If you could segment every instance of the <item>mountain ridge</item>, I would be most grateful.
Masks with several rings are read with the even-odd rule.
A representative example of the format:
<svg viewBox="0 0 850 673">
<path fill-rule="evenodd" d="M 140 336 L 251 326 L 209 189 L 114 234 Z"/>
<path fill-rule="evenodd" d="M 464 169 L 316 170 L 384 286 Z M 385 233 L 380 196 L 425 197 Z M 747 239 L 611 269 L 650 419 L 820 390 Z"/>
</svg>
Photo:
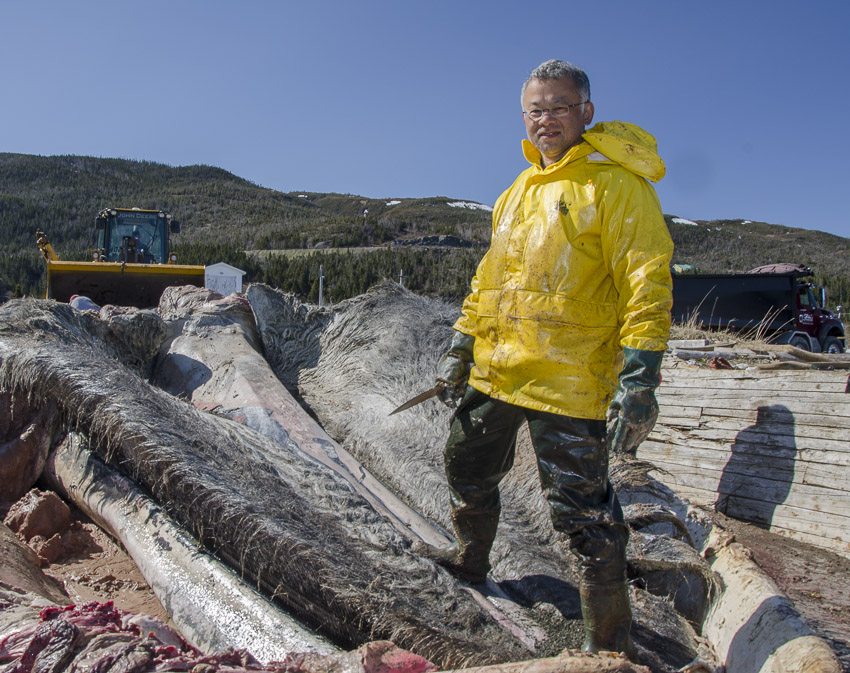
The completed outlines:
<svg viewBox="0 0 850 673">
<path fill-rule="evenodd" d="M 462 241 L 466 255 L 453 274 L 470 273 L 488 243 L 491 229 L 490 208 L 484 204 L 441 196 L 422 198 L 373 198 L 360 195 L 295 191 L 286 193 L 263 187 L 218 167 L 206 165 L 175 166 L 149 161 L 70 155 L 46 156 L 0 152 L 0 284 L 27 293 L 39 284 L 40 268 L 34 241 L 35 228 L 45 230 L 62 258 L 85 259 L 94 241 L 93 217 L 104 207 L 137 207 L 168 210 L 184 225 L 173 241 L 183 260 L 190 263 L 250 263 L 238 251 L 303 249 L 316 251 L 383 246 L 403 248 L 410 242 L 439 237 Z M 827 286 L 834 303 L 850 302 L 850 239 L 823 232 L 749 220 L 687 220 L 672 214 L 664 214 L 675 245 L 674 263 L 690 264 L 704 272 L 744 271 L 767 263 L 792 262 L 813 268 L 817 281 Z M 269 280 L 268 273 L 258 266 L 250 269 L 251 280 Z M 458 280 L 448 296 L 457 295 L 469 280 Z M 217 254 L 228 259 L 203 259 L 204 254 Z M 29 262 L 15 264 L 9 256 L 20 256 Z M 420 264 L 411 257 L 407 264 Z"/>
</svg>

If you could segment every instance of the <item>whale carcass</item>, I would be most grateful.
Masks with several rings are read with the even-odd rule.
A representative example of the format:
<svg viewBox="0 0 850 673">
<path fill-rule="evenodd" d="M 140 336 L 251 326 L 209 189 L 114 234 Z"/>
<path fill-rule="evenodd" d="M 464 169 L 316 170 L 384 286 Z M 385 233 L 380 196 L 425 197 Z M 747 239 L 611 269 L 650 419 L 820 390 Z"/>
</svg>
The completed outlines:
<svg viewBox="0 0 850 673">
<path fill-rule="evenodd" d="M 345 648 L 384 638 L 417 652 L 445 668 L 528 658 L 533 652 L 504 628 L 446 573 L 408 552 L 409 542 L 340 477 L 294 447 L 289 448 L 231 420 L 201 411 L 145 382 L 145 362 L 121 357 L 115 340 L 104 339 L 96 317 L 50 301 L 22 300 L 9 302 L 0 309 L 0 389 L 14 392 L 25 391 L 31 401 L 42 406 L 54 405 L 104 459 L 135 481 L 208 549 L 237 569 L 251 584 Z"/>
<path fill-rule="evenodd" d="M 400 403 L 431 386 L 438 361 L 447 347 L 458 308 L 445 302 L 418 296 L 391 282 L 383 282 L 362 295 L 329 308 L 319 308 L 262 285 L 250 285 L 247 295 L 257 320 L 266 359 L 280 379 L 296 390 L 332 437 L 410 505 L 450 531 L 448 493 L 441 460 L 451 411 L 433 399 L 394 416 L 388 414 Z M 565 539 L 554 531 L 538 480 L 536 464 L 526 435 L 521 434 L 514 468 L 502 484 L 502 515 L 491 559 L 493 569 L 488 587 L 531 609 L 531 618 L 559 631 L 561 646 L 580 647 L 583 635 L 576 583 L 576 562 Z M 638 532 L 634 534 L 629 559 L 636 578 L 646 569 L 663 565 L 689 579 L 696 590 L 687 617 L 670 608 L 669 590 L 657 596 L 636 587 L 633 594 L 636 618 L 635 635 L 643 657 L 662 670 L 683 666 L 698 656 L 699 640 L 693 626 L 705 604 L 711 581 L 707 565 L 687 542 L 665 537 L 665 550 L 649 549 Z"/>
</svg>

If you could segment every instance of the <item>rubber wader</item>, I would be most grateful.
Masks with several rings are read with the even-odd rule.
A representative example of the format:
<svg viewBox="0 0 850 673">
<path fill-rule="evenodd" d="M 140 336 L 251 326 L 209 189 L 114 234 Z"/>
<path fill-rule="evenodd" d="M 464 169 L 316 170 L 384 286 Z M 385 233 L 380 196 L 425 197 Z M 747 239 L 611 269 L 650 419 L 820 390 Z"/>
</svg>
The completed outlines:
<svg viewBox="0 0 850 673">
<path fill-rule="evenodd" d="M 433 560 L 459 578 L 472 584 L 481 584 L 485 582 L 490 569 L 489 554 L 496 532 L 498 521 L 498 513 L 475 513 L 468 516 L 455 517 L 453 512 L 452 520 L 455 537 L 454 543 L 447 548 L 439 548 L 423 543 L 416 543 L 411 550 Z"/>
<path fill-rule="evenodd" d="M 611 526 L 588 527 L 572 538 L 576 543 L 572 549 L 581 559 L 579 588 L 585 632 L 584 651 L 596 653 L 601 651 L 624 652 L 635 664 L 638 660 L 630 638 L 632 615 L 626 573 L 626 561 L 625 548 L 628 537 L 628 529 L 625 524 L 618 523 Z"/>
</svg>

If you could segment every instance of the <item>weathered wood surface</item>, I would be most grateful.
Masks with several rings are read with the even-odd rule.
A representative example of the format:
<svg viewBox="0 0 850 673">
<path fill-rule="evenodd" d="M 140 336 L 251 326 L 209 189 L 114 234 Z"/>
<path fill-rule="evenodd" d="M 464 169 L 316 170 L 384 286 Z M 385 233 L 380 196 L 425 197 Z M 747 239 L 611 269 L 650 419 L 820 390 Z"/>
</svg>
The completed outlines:
<svg viewBox="0 0 850 673">
<path fill-rule="evenodd" d="M 763 370 L 755 366 L 744 369 L 715 369 L 690 365 L 668 357 L 662 372 L 662 384 L 657 394 L 661 410 L 655 430 L 638 450 L 638 457 L 656 465 L 655 477 L 692 501 L 757 524 L 784 535 L 850 556 L 850 397 L 847 370 Z"/>
</svg>

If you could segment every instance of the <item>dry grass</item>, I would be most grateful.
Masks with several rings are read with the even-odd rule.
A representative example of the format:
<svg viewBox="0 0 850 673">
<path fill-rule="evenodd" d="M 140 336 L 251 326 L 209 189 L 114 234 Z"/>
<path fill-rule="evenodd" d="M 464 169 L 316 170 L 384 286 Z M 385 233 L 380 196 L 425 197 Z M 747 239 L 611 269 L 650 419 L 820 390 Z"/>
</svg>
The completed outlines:
<svg viewBox="0 0 850 673">
<path fill-rule="evenodd" d="M 674 324 L 671 329 L 670 340 L 704 340 L 710 343 L 732 344 L 742 348 L 763 349 L 770 344 L 760 335 L 736 332 L 728 330 L 706 330 L 690 324 Z"/>
<path fill-rule="evenodd" d="M 775 317 L 774 313 L 770 312 L 757 324 L 740 331 L 729 329 L 708 330 L 703 327 L 697 316 L 697 311 L 694 311 L 685 323 L 674 323 L 671 328 L 670 340 L 694 340 L 703 339 L 710 343 L 733 344 L 742 348 L 757 349 L 765 349 L 769 344 L 768 340 L 769 328 Z"/>
</svg>

